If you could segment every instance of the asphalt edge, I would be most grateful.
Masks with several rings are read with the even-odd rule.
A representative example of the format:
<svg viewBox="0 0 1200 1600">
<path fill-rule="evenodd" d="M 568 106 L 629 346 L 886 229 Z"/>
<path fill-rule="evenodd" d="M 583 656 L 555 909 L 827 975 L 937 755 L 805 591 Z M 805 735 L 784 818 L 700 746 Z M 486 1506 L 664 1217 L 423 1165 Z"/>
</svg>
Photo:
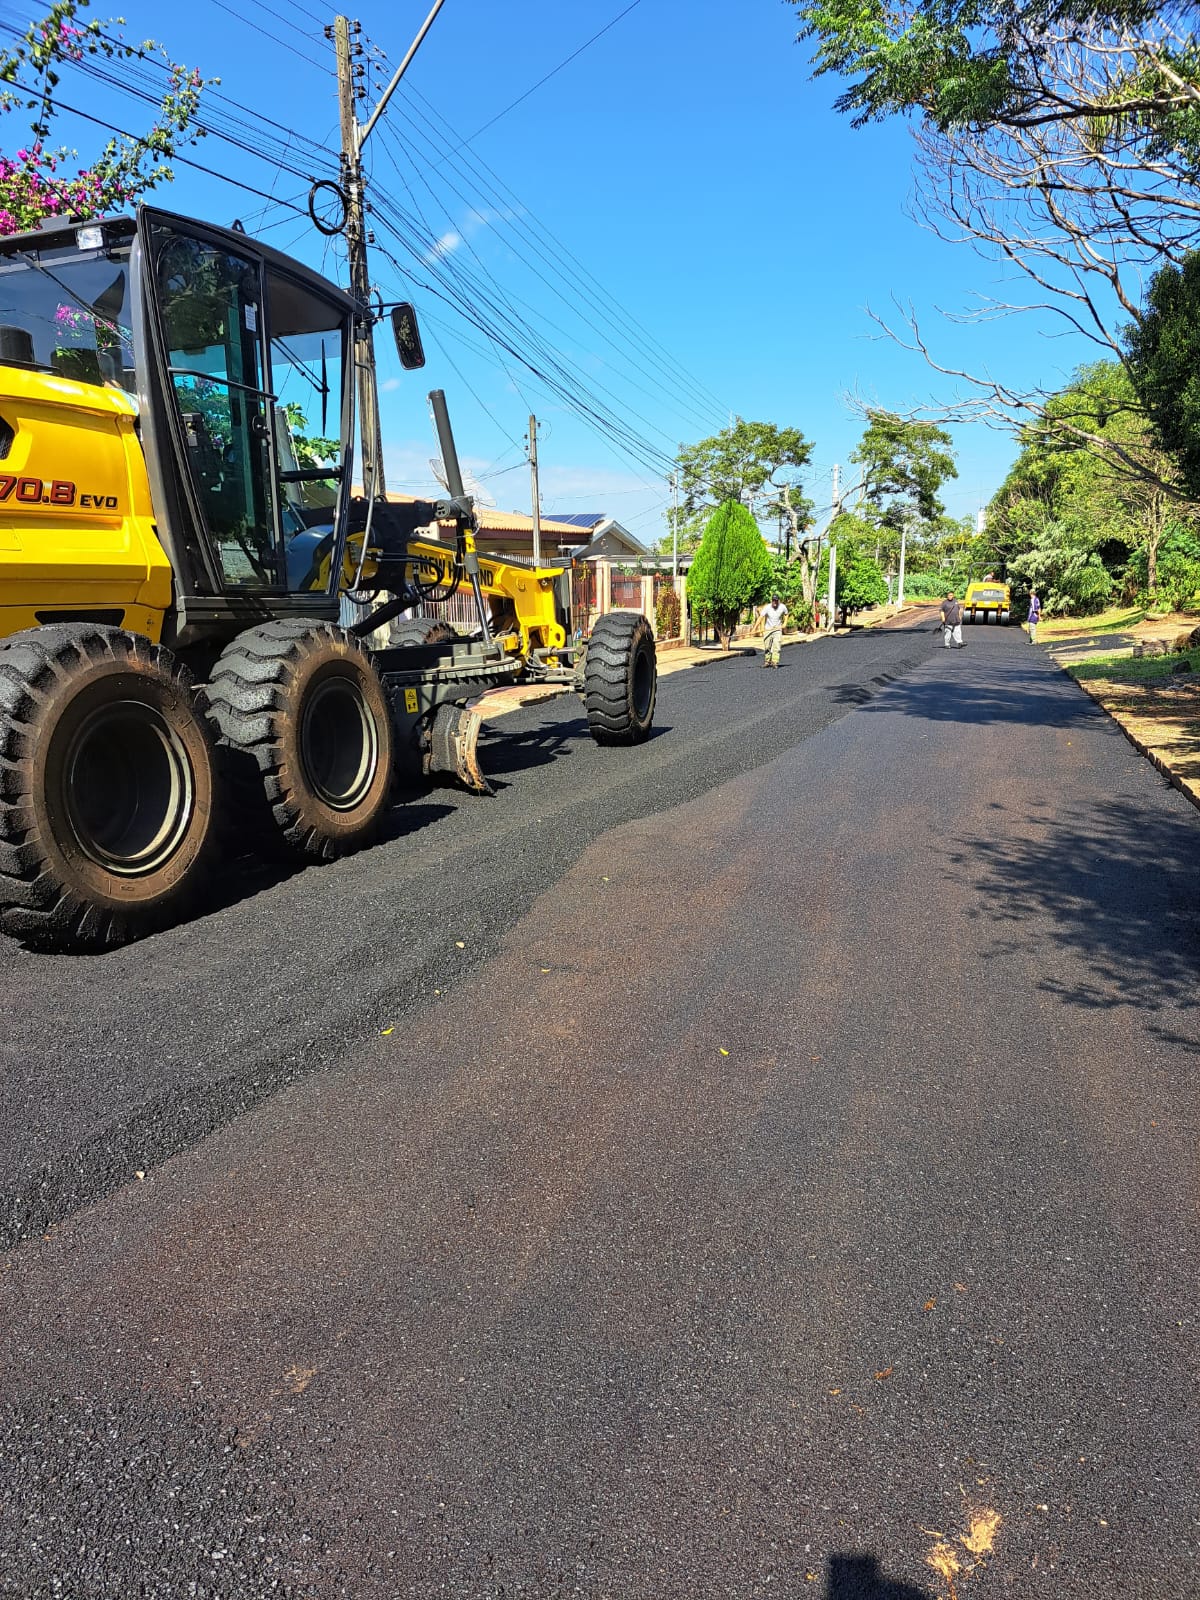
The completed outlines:
<svg viewBox="0 0 1200 1600">
<path fill-rule="evenodd" d="M 1163 756 L 1139 737 L 1127 723 L 1105 703 L 1098 693 L 1089 688 L 1086 682 L 1074 678 L 1067 668 L 1051 656 L 1054 665 L 1096 705 L 1105 713 L 1131 745 L 1161 773 L 1196 809 L 1200 812 L 1200 794 L 1192 783 L 1177 772 Z"/>
</svg>

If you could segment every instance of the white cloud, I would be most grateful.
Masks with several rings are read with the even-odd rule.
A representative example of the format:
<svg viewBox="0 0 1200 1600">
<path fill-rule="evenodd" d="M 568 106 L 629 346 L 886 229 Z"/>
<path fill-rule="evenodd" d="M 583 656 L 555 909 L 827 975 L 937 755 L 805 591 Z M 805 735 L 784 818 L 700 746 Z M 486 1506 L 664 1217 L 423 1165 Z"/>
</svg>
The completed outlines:
<svg viewBox="0 0 1200 1600">
<path fill-rule="evenodd" d="M 452 230 L 442 235 L 424 258 L 426 262 L 431 262 L 445 257 L 453 253 L 463 242 L 462 236 L 459 232 Z"/>
</svg>

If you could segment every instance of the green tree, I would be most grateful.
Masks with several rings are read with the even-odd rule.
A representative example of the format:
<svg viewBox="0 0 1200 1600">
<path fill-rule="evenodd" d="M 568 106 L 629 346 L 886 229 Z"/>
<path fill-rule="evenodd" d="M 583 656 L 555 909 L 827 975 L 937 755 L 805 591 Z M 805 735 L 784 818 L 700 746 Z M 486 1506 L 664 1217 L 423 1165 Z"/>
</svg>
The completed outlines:
<svg viewBox="0 0 1200 1600">
<path fill-rule="evenodd" d="M 1157 594 L 1160 602 L 1173 610 L 1182 610 L 1190 605 L 1200 591 L 1200 540 L 1194 527 L 1173 520 L 1166 526 L 1159 549 Z M 1135 552 L 1130 563 L 1130 576 L 1142 588 L 1146 588 L 1145 550 Z"/>
<path fill-rule="evenodd" d="M 803 490 L 802 478 L 814 446 L 799 429 L 737 419 L 726 430 L 681 449 L 676 461 L 684 500 L 680 508 L 681 524 L 709 514 L 714 507 L 732 499 L 749 506 L 752 515 L 762 522 L 780 521 L 786 528 L 786 550 L 799 561 L 801 588 L 811 604 L 813 587 L 812 552 L 804 536 L 813 519 L 814 506 Z"/>
<path fill-rule="evenodd" d="M 871 538 L 873 528 L 852 514 L 845 513 L 835 518 L 828 531 L 828 543 L 837 549 L 835 604 L 845 618 L 860 610 L 888 603 L 887 583 L 882 570 L 862 540 Z M 828 544 L 822 552 L 817 587 L 821 597 L 828 594 L 830 560 Z"/>
<path fill-rule="evenodd" d="M 771 559 L 761 534 L 750 512 L 733 498 L 719 506 L 708 522 L 688 575 L 688 594 L 699 617 L 713 622 L 725 649 L 729 648 L 732 635 L 743 609 L 764 599 L 771 579 Z"/>
<path fill-rule="evenodd" d="M 1182 508 L 1171 504 L 1175 467 L 1155 438 L 1126 371 L 1114 362 L 1099 362 L 1080 369 L 1069 386 L 1048 400 L 1039 419 L 1022 429 L 1020 454 L 989 509 L 988 536 L 996 555 L 1017 581 L 1035 581 L 1049 609 L 1085 613 L 1104 604 L 1127 575 L 1153 599 L 1157 593 L 1159 545 L 1171 517 L 1180 518 Z M 1106 452 L 1071 444 L 1070 428 L 1106 444 Z"/>
<path fill-rule="evenodd" d="M 791 508 L 797 520 L 793 526 L 805 526 L 813 508 L 800 491 L 800 478 L 814 447 L 798 429 L 739 419 L 717 434 L 680 449 L 677 460 L 684 507 L 689 514 L 710 510 L 732 499 L 748 504 L 752 513 L 765 517 Z"/>
<path fill-rule="evenodd" d="M 1200 252 L 1190 252 L 1179 265 L 1167 264 L 1151 279 L 1142 316 L 1126 330 L 1128 374 L 1162 445 L 1179 465 L 1182 489 L 1191 497 L 1200 500 Z"/>
<path fill-rule="evenodd" d="M 680 505 L 677 515 L 674 506 L 668 506 L 664 514 L 667 532 L 654 546 L 653 554 L 668 561 L 676 551 L 681 554 L 693 553 L 697 548 L 702 537 L 708 514 L 702 510 L 688 513 L 687 507 Z M 673 539 L 673 528 L 677 531 Z"/>
<path fill-rule="evenodd" d="M 1116 361 L 1124 360 L 1123 324 L 1139 321 L 1143 282 L 1166 263 L 1178 263 L 1193 245 L 1200 198 L 1200 36 L 1195 5 L 1069 0 L 916 0 L 900 8 L 879 0 L 792 0 L 815 53 L 815 70 L 850 80 L 836 102 L 859 125 L 899 115 L 908 118 L 917 144 L 918 211 L 943 238 L 965 241 L 1026 279 L 1005 304 L 990 303 L 979 314 L 1052 309 Z M 952 413 L 1020 423 L 1041 414 L 1049 393 L 1008 387 L 991 373 L 955 372 L 975 389 L 951 408 Z M 1067 418 L 1059 423 L 1066 441 L 1105 453 L 1107 445 Z M 944 372 L 910 315 L 910 335 L 899 336 Z"/>
<path fill-rule="evenodd" d="M 942 130 L 963 126 L 1030 127 L 1053 105 L 1060 121 L 1073 115 L 1141 117 L 1141 135 L 1150 143 L 1195 131 L 1195 102 L 1185 87 L 1195 79 L 1197 62 L 1188 59 L 1189 36 L 1177 23 L 1181 8 L 1135 0 L 1092 4 L 1074 0 L 923 0 L 899 9 L 882 0 L 790 0 L 801 14 L 802 36 L 816 42 L 816 75 L 832 72 L 857 79 L 836 100 L 837 109 L 852 115 L 855 127 L 896 114 L 915 113 Z M 1052 57 L 1065 30 L 1078 42 L 1089 25 L 1142 47 L 1155 73 L 1127 71 L 1121 80 L 1125 92 L 1118 103 L 1099 104 L 1083 85 L 1069 98 L 1056 91 L 1063 69 Z M 1162 48 L 1156 63 L 1151 58 L 1152 45 Z"/>
<path fill-rule="evenodd" d="M 930 526 L 926 537 L 909 551 L 906 573 L 906 595 L 914 598 L 945 593 L 949 587 L 960 593 L 971 579 L 1001 574 L 1002 568 L 986 535 L 977 532 L 973 517 L 954 518 L 945 515 Z M 930 583 L 921 583 L 922 578 L 928 578 Z"/>
<path fill-rule="evenodd" d="M 861 468 L 861 491 L 881 520 L 903 513 L 922 522 L 930 524 L 945 513 L 937 493 L 945 482 L 958 476 L 951 437 L 945 429 L 930 423 L 905 418 L 878 408 L 867 411 L 867 426 L 850 459 Z"/>
<path fill-rule="evenodd" d="M 813 613 L 812 598 L 805 592 L 804 573 L 800 561 L 788 559 L 785 554 L 777 552 L 771 556 L 771 573 L 769 586 L 770 594 L 778 594 L 788 609 L 790 625 L 806 630 L 811 624 Z"/>
<path fill-rule="evenodd" d="M 295 402 L 287 402 L 283 408 L 287 421 L 292 446 L 298 466 L 306 469 L 336 464 L 340 460 L 342 447 L 340 440 L 318 435 L 310 435 L 308 420 L 301 406 Z"/>
<path fill-rule="evenodd" d="M 868 410 L 866 429 L 850 458 L 860 475 L 847 494 L 857 494 L 856 514 L 862 526 L 854 530 L 853 537 L 872 551 L 875 561 L 896 567 L 902 543 L 932 537 L 945 512 L 937 493 L 945 481 L 958 476 L 950 436 L 939 426 L 875 408 Z"/>
<path fill-rule="evenodd" d="M 199 72 L 172 61 L 152 39 L 134 47 L 120 38 L 118 23 L 79 19 L 89 0 L 59 0 L 0 55 L 0 109 L 29 115 L 29 139 L 11 155 L 0 155 L 0 235 L 36 228 L 45 219 L 60 216 L 83 220 L 125 208 L 150 189 L 174 177 L 169 162 L 179 148 L 204 135 L 194 122 L 203 88 L 219 79 L 204 80 Z M 141 58 L 159 55 L 167 66 L 167 81 L 149 131 L 137 137 L 113 135 L 88 167 L 69 176 L 67 166 L 74 152 L 48 143 L 57 111 L 56 94 L 62 69 L 93 58 Z"/>
</svg>

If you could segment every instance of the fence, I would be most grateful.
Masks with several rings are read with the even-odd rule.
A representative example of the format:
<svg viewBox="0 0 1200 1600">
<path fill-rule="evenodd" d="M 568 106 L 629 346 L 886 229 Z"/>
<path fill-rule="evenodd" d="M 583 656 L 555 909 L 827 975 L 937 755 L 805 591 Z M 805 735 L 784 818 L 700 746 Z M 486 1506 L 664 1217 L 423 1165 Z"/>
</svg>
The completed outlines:
<svg viewBox="0 0 1200 1600">
<path fill-rule="evenodd" d="M 610 583 L 611 609 L 644 610 L 644 581 L 641 575 L 612 572 Z"/>
</svg>

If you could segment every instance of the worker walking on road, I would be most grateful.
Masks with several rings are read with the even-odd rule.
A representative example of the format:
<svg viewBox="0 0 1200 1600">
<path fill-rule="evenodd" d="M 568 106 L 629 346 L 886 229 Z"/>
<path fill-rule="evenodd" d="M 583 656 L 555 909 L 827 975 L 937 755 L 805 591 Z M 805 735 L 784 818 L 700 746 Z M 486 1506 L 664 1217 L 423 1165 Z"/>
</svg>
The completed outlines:
<svg viewBox="0 0 1200 1600">
<path fill-rule="evenodd" d="M 779 667 L 784 622 L 788 614 L 788 610 L 776 593 L 769 603 L 763 607 L 760 613 L 764 627 L 764 667 Z"/>
<path fill-rule="evenodd" d="M 944 647 L 964 648 L 962 634 L 962 608 L 953 590 L 946 595 L 941 607 L 941 621 L 944 639 Z"/>
<path fill-rule="evenodd" d="M 1031 643 L 1036 643 L 1036 630 L 1040 621 L 1041 603 L 1036 591 L 1032 591 L 1030 598 L 1027 620 L 1029 638 Z"/>
</svg>

